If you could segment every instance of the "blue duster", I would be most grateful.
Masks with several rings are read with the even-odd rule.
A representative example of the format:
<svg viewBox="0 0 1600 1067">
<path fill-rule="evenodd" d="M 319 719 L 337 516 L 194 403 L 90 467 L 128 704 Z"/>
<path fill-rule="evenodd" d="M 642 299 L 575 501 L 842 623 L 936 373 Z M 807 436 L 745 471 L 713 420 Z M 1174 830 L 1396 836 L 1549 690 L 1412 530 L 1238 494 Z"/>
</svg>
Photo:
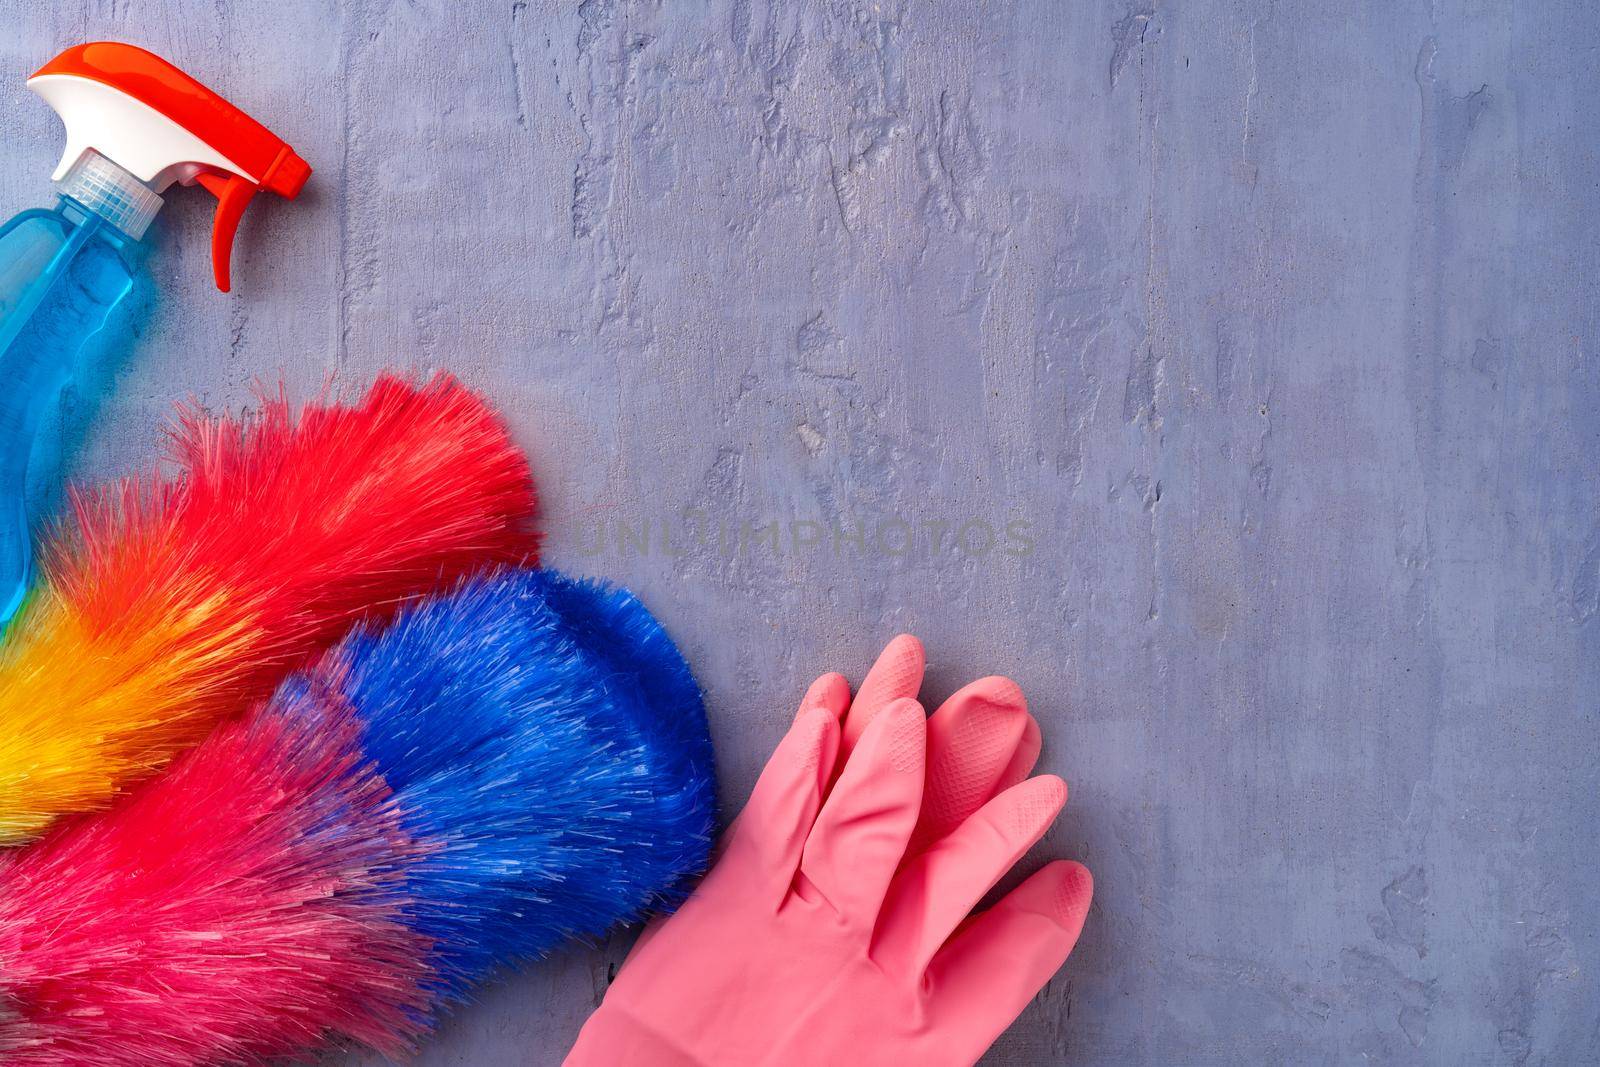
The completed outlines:
<svg viewBox="0 0 1600 1067">
<path fill-rule="evenodd" d="M 680 901 L 688 878 L 706 866 L 714 824 L 715 787 L 712 749 L 700 692 L 685 662 L 661 626 L 631 593 L 599 582 L 569 578 L 548 570 L 519 570 L 469 580 L 454 593 L 406 610 L 386 627 L 354 631 L 313 673 L 288 684 L 326 686 L 343 695 L 361 724 L 365 751 L 395 794 L 404 828 L 425 851 L 405 869 L 410 922 L 433 941 L 439 995 L 457 999 L 499 967 L 538 957 L 569 938 L 595 938 L 617 923 Z"/>
</svg>

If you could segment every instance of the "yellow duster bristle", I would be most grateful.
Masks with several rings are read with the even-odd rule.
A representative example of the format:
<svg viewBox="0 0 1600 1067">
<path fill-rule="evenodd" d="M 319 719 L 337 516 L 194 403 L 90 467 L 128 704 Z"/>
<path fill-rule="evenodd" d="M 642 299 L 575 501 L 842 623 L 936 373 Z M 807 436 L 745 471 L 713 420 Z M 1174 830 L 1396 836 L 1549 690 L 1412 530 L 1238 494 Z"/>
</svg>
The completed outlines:
<svg viewBox="0 0 1600 1067">
<path fill-rule="evenodd" d="M 88 633 L 84 623 L 53 591 L 46 591 L 31 607 L 21 628 L 13 633 L 0 676 L 0 708 L 8 709 L 0 736 L 0 844 L 17 844 L 40 834 L 58 814 L 103 807 L 122 785 L 160 768 L 171 754 L 196 744 L 215 723 L 219 692 L 237 673 L 228 665 L 245 660 L 262 635 L 259 628 L 242 619 L 227 619 L 214 595 L 174 612 L 172 617 L 128 621 L 110 632 Z"/>
</svg>

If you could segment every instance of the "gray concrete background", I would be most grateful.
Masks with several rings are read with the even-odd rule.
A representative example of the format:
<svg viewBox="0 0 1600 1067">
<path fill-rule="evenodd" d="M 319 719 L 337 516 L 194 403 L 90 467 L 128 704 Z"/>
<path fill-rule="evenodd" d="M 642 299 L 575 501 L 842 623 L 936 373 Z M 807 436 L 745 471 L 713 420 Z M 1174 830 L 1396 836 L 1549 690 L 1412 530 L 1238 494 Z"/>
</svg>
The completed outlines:
<svg viewBox="0 0 1600 1067">
<path fill-rule="evenodd" d="M 208 291 L 207 196 L 171 196 L 137 303 L 105 403 L 77 395 L 65 431 L 85 434 L 75 472 L 97 478 L 143 462 L 174 399 L 242 406 L 254 378 L 283 375 L 302 397 L 331 375 L 360 386 L 382 367 L 450 367 L 494 397 L 534 459 L 548 505 L 551 563 L 628 582 L 667 620 L 706 685 L 728 803 L 741 801 L 807 680 L 829 667 L 859 673 L 885 637 L 911 629 L 929 644 L 933 698 L 984 672 L 1013 674 L 1046 728 L 1044 767 L 1070 779 L 1073 801 L 1039 853 L 1083 858 L 1100 892 L 1079 951 L 991 1054 L 993 1065 L 1277 1063 L 1573 1064 L 1600 1058 L 1595 820 L 1600 571 L 1597 12 L 1578 0 L 1372 3 L 784 2 L 145 2 L 9 3 L 1 43 L 5 210 L 42 202 L 61 134 L 21 78 L 63 45 L 108 36 L 150 46 L 228 92 L 292 142 L 318 170 L 301 202 L 261 204 L 244 223 L 233 296 Z M 425 1050 L 421 1064 L 556 1064 L 628 941 L 570 951 L 488 991 Z M 792 522 L 865 530 L 865 544 L 795 545 Z M 716 531 L 775 523 L 781 533 L 725 552 Z M 647 550 L 617 538 L 649 522 Z"/>
</svg>

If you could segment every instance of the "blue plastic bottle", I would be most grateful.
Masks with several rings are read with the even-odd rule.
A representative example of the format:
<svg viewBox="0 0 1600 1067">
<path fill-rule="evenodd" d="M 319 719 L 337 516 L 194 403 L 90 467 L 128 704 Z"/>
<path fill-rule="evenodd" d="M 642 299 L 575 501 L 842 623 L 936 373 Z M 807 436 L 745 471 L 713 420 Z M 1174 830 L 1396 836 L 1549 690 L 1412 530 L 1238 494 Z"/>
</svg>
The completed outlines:
<svg viewBox="0 0 1600 1067">
<path fill-rule="evenodd" d="M 95 179 L 107 162 L 91 151 L 80 160 L 64 183 L 55 209 L 22 211 L 0 229 L 0 383 L 0 511 L 0 623 L 10 618 L 20 606 L 28 588 L 31 555 L 26 507 L 28 463 L 43 419 L 73 372 L 81 349 L 132 287 L 132 270 L 123 250 L 134 238 L 121 226 L 142 233 L 155 209 L 143 214 L 128 198 L 107 201 L 105 183 Z M 147 192 L 158 207 L 160 199 Z"/>
<path fill-rule="evenodd" d="M 311 170 L 281 139 L 217 94 L 161 58 L 128 44 L 97 42 L 68 48 L 27 81 L 64 119 L 67 145 L 56 172 L 59 198 L 55 208 L 24 211 L 0 229 L 0 626 L 10 620 L 25 599 L 31 570 L 27 483 L 30 461 L 43 419 L 76 369 L 83 347 L 133 287 L 132 252 L 162 205 L 161 193 L 174 184 L 202 186 L 219 198 L 212 237 L 212 261 L 218 287 L 227 292 L 232 243 L 243 212 L 257 191 L 266 190 L 291 198 L 298 194 Z"/>
</svg>

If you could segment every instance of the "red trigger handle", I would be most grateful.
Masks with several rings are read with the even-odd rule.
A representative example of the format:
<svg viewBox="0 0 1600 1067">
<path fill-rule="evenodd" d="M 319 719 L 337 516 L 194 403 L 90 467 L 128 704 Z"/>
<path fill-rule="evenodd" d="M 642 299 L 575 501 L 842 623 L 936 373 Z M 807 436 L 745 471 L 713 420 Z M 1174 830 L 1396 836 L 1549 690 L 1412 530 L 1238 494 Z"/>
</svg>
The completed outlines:
<svg viewBox="0 0 1600 1067">
<path fill-rule="evenodd" d="M 103 41 L 81 44 L 66 50 L 35 72 L 33 78 L 64 77 L 101 84 L 145 106 L 179 126 L 210 150 L 199 158 L 167 158 L 160 153 L 138 156 L 145 171 L 134 175 L 148 182 L 163 176 L 162 189 L 175 176 L 184 186 L 196 181 L 218 198 L 212 238 L 212 260 L 218 288 L 229 291 L 231 250 L 242 213 L 255 194 L 263 190 L 288 199 L 298 196 L 312 170 L 282 139 L 221 96 L 162 58 L 130 44 Z M 105 149 L 105 144 L 74 144 L 73 156 L 85 148 Z M 109 153 L 116 162 L 126 167 L 131 161 Z M 200 163 L 200 159 L 213 159 L 212 165 Z M 187 149 L 187 142 L 174 142 Z"/>
<path fill-rule="evenodd" d="M 256 184 L 240 176 L 201 172 L 195 180 L 218 199 L 212 234 L 212 259 L 216 284 L 221 291 L 229 292 L 231 283 L 231 253 L 236 233 L 244 212 L 259 188 Z"/>
</svg>

